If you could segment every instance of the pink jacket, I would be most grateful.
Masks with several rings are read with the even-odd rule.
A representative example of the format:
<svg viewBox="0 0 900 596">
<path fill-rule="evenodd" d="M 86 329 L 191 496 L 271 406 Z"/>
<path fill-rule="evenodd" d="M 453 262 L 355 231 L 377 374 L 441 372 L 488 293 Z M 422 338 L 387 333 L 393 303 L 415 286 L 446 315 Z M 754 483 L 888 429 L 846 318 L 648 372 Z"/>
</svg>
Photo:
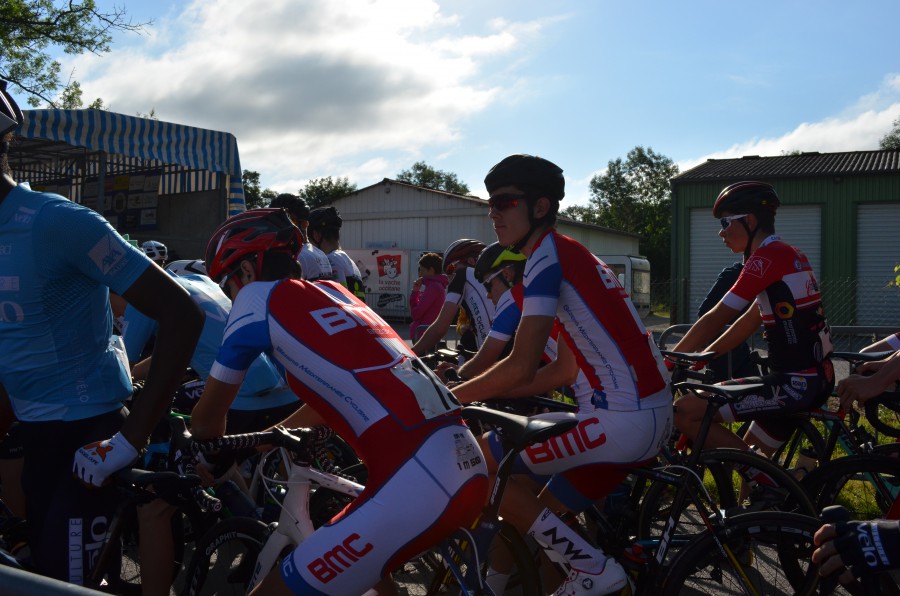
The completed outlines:
<svg viewBox="0 0 900 596">
<path fill-rule="evenodd" d="M 428 326 L 436 319 L 441 310 L 445 300 L 447 286 L 450 278 L 443 274 L 424 278 L 422 286 L 419 291 L 412 290 L 409 300 L 411 311 L 412 322 L 410 326 L 410 336 L 413 341 L 417 340 L 424 328 L 415 333 L 420 326 Z"/>
</svg>

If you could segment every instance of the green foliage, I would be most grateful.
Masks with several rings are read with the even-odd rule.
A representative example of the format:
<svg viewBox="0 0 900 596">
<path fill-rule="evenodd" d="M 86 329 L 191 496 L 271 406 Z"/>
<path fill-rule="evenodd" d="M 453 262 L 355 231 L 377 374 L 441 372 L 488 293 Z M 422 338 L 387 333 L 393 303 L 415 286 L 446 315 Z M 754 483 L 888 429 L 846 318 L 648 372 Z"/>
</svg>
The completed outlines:
<svg viewBox="0 0 900 596">
<path fill-rule="evenodd" d="M 396 179 L 405 182 L 419 186 L 467 196 L 470 192 L 469 186 L 459 180 L 456 174 L 438 170 L 428 165 L 424 162 L 417 162 L 408 170 L 404 170 L 397 174 Z"/>
<path fill-rule="evenodd" d="M 109 11 L 97 10 L 95 0 L 1 0 L 0 5 L 0 77 L 15 85 L 28 95 L 28 103 L 35 108 L 43 101 L 53 107 L 81 107 L 81 90 L 73 79 L 64 87 L 60 80 L 60 64 L 51 58 L 48 48 L 61 48 L 65 53 L 74 55 L 88 52 L 99 54 L 109 51 L 113 31 L 141 32 L 147 23 L 134 23 L 127 18 L 125 9 L 114 7 Z"/>
<path fill-rule="evenodd" d="M 247 209 L 262 208 L 269 204 L 272 199 L 276 197 L 278 193 L 272 190 L 267 188 L 263 190 L 260 189 L 260 175 L 257 171 L 243 170 L 242 175 L 242 179 L 244 190 L 244 196 Z"/>
<path fill-rule="evenodd" d="M 640 252 L 650 260 L 652 275 L 655 280 L 670 278 L 671 209 L 670 179 L 679 173 L 679 168 L 671 159 L 655 152 L 648 147 L 637 146 L 628 153 L 624 161 L 620 158 L 609 162 L 606 173 L 594 176 L 590 181 L 591 201 L 588 214 L 581 209 L 567 208 L 563 214 L 571 212 L 581 216 L 580 220 L 640 235 Z"/>
<path fill-rule="evenodd" d="M 330 176 L 311 180 L 298 192 L 298 196 L 306 201 L 310 208 L 314 208 L 330 204 L 335 200 L 351 194 L 357 190 L 357 184 L 349 182 L 348 178 L 344 177 L 333 178 Z"/>
<path fill-rule="evenodd" d="M 880 141 L 879 145 L 882 150 L 900 150 L 900 116 L 893 123 L 893 129 L 884 136 Z"/>
</svg>

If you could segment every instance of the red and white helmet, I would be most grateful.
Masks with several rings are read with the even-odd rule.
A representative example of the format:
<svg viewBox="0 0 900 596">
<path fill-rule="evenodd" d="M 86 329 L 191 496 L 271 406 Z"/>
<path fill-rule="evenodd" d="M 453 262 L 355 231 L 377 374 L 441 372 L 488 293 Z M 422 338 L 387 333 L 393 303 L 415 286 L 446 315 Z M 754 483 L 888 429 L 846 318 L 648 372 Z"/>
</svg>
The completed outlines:
<svg viewBox="0 0 900 596">
<path fill-rule="evenodd" d="M 303 246 L 303 238 L 299 230 L 291 221 L 285 209 L 252 209 L 227 219 L 213 234 L 206 249 L 205 263 L 208 274 L 213 281 L 220 283 L 224 277 L 236 269 L 242 260 L 249 257 L 254 257 L 257 274 L 261 273 L 265 252 L 273 250 L 279 250 L 290 253 L 295 259 Z"/>
</svg>

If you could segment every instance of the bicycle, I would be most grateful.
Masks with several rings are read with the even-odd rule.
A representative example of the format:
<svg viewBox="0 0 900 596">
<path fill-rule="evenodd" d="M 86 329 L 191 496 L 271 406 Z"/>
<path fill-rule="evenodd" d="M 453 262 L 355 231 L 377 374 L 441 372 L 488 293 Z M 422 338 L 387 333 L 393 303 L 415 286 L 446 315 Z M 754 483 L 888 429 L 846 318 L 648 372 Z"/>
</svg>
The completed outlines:
<svg viewBox="0 0 900 596">
<path fill-rule="evenodd" d="M 316 470 L 309 466 L 321 437 L 318 431 L 305 429 L 301 431 L 260 433 L 221 438 L 198 445 L 199 449 L 227 449 L 269 444 L 291 451 L 294 456 L 285 458 L 289 468 L 286 494 L 278 524 L 268 527 L 260 522 L 238 518 L 221 522 L 197 543 L 197 550 L 187 572 L 186 594 L 204 594 L 209 585 L 214 585 L 217 593 L 226 593 L 229 588 L 241 593 L 255 585 L 277 562 L 284 553 L 304 540 L 314 529 L 309 516 L 309 498 L 313 484 L 317 485 L 316 492 L 326 489 L 355 499 L 364 487 L 351 480 Z M 530 444 L 543 441 L 569 430 L 578 422 L 573 418 L 554 421 L 535 420 L 473 405 L 462 409 L 465 420 L 503 428 L 504 442 L 510 447 L 500 463 L 490 501 L 471 528 L 462 528 L 435 547 L 410 561 L 393 573 L 393 578 L 413 594 L 429 594 L 451 590 L 465 594 L 488 593 L 485 577 L 492 550 L 502 544 L 512 555 L 514 573 L 509 587 L 517 586 L 527 596 L 538 595 L 540 583 L 530 552 L 518 532 L 498 515 L 500 501 L 517 453 Z"/>
<path fill-rule="evenodd" d="M 809 561 L 813 548 L 812 536 L 821 524 L 813 516 L 784 511 L 726 512 L 705 487 L 702 480 L 703 464 L 699 450 L 695 450 L 684 463 L 629 467 L 627 471 L 635 480 L 621 510 L 612 515 L 595 515 L 598 545 L 625 565 L 633 576 L 638 594 L 680 594 L 693 590 L 699 593 L 814 594 L 818 581 L 816 571 Z M 667 486 L 669 498 L 662 510 L 665 521 L 643 537 L 634 533 L 635 518 L 655 507 L 648 498 L 647 486 Z M 721 386 L 709 386 L 688 383 L 675 385 L 678 389 L 701 388 L 721 400 L 732 400 L 760 389 L 760 384 Z M 686 531 L 685 514 L 697 518 L 692 531 Z"/>
<path fill-rule="evenodd" d="M 773 454 L 772 459 L 787 469 L 805 475 L 818 465 L 830 461 L 836 453 L 851 455 L 871 453 L 889 454 L 897 451 L 900 445 L 893 443 L 879 445 L 878 433 L 896 438 L 900 436 L 900 422 L 895 417 L 893 425 L 883 424 L 878 416 L 897 412 L 900 403 L 887 399 L 870 400 L 865 407 L 865 418 L 875 431 L 875 435 L 860 423 L 862 418 L 856 409 L 830 411 L 824 408 L 817 408 L 808 412 L 790 414 L 796 422 L 797 428 L 789 439 Z M 890 352 L 869 353 L 851 352 L 834 352 L 832 358 L 848 361 L 851 371 L 862 363 L 885 358 Z"/>
<path fill-rule="evenodd" d="M 663 446 L 660 456 L 661 465 L 676 469 L 683 469 L 685 474 L 696 474 L 699 479 L 710 478 L 712 491 L 717 507 L 733 515 L 746 510 L 780 510 L 814 516 L 816 509 L 801 485 L 781 467 L 759 453 L 727 448 L 704 448 L 706 438 L 719 408 L 761 388 L 762 383 L 750 383 L 742 385 L 711 385 L 704 382 L 708 377 L 704 372 L 690 370 L 699 362 L 708 361 L 712 355 L 663 351 L 675 363 L 673 392 L 696 391 L 708 402 L 695 443 L 689 451 L 684 440 Z M 644 502 L 635 520 L 637 536 L 645 537 L 660 533 L 673 496 L 671 482 L 659 481 L 636 485 Z M 702 525 L 700 512 L 689 510 L 680 522 L 687 534 L 695 534 Z M 764 478 L 767 485 L 755 478 Z"/>
</svg>

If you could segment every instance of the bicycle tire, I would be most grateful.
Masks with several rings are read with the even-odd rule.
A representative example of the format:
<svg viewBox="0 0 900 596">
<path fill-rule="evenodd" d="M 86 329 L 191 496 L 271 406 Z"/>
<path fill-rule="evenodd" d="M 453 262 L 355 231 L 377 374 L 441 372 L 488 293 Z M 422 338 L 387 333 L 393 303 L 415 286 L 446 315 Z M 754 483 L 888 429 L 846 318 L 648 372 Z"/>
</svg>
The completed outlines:
<svg viewBox="0 0 900 596">
<path fill-rule="evenodd" d="M 791 513 L 766 511 L 743 514 L 727 519 L 724 527 L 715 533 L 732 552 L 737 563 L 741 565 L 740 572 L 719 548 L 714 535 L 708 532 L 696 538 L 683 548 L 665 572 L 661 596 L 696 594 L 746 594 L 745 587 L 738 578 L 742 572 L 753 585 L 752 592 L 763 596 L 789 594 L 808 596 L 816 593 L 818 585 L 817 567 L 809 560 L 814 549 L 813 536 L 823 523 L 813 517 Z"/>
<path fill-rule="evenodd" d="M 826 441 L 822 434 L 810 420 L 800 418 L 797 422 L 797 426 L 787 441 L 773 453 L 770 459 L 785 469 L 790 470 L 798 466 L 798 460 L 802 452 L 818 461 L 825 461 L 829 458 L 826 452 Z"/>
<path fill-rule="evenodd" d="M 123 596 L 138 596 L 142 594 L 139 526 L 135 507 L 131 506 L 121 514 L 126 516 L 119 537 L 119 549 L 106 566 L 103 585 L 91 587 L 101 592 L 111 593 Z M 171 521 L 171 528 L 173 535 L 173 561 L 170 575 L 173 584 L 182 567 L 185 547 L 183 519 L 176 512 Z"/>
<path fill-rule="evenodd" d="M 900 458 L 873 454 L 866 454 L 843 457 L 830 461 L 812 472 L 802 481 L 802 485 L 811 497 L 815 506 L 818 510 L 831 505 L 843 505 L 848 511 L 852 520 L 865 520 L 891 518 L 900 520 L 900 506 L 895 505 L 895 501 L 900 501 Z"/>
<path fill-rule="evenodd" d="M 814 516 L 816 511 L 811 500 L 800 484 L 784 469 L 766 458 L 755 453 L 735 449 L 719 448 L 702 451 L 699 463 L 703 470 L 709 472 L 713 482 L 713 490 L 710 494 L 719 508 L 731 515 L 742 513 L 747 509 L 786 511 Z M 664 481 L 656 480 L 650 484 L 642 498 L 638 518 L 637 536 L 643 539 L 659 537 L 668 519 L 676 487 Z M 750 466 L 764 473 L 775 481 L 777 490 L 767 490 L 767 494 L 755 499 L 751 497 L 748 503 L 741 499 L 741 474 L 734 469 L 739 466 Z M 672 546 L 683 544 L 688 536 L 699 534 L 705 530 L 702 512 L 697 511 L 689 499 L 681 515 Z"/>
<path fill-rule="evenodd" d="M 878 432 L 894 439 L 900 438 L 900 394 L 894 391 L 890 392 L 886 392 L 874 398 L 867 401 L 864 406 L 865 417 L 874 429 Z"/>
<path fill-rule="evenodd" d="M 235 517 L 222 520 L 217 524 L 197 542 L 194 554 L 187 569 L 182 593 L 186 596 L 200 596 L 206 594 L 227 594 L 244 595 L 252 575 L 257 558 L 270 533 L 269 527 L 260 521 L 251 518 Z"/>
<path fill-rule="evenodd" d="M 416 559 L 408 562 L 392 574 L 395 581 L 411 596 L 421 596 L 433 594 L 452 595 L 461 593 L 460 588 L 454 577 L 448 570 L 444 557 L 438 547 L 427 552 Z M 501 544 L 507 548 L 512 559 L 513 568 L 504 594 L 523 596 L 538 596 L 543 593 L 536 562 L 523 537 L 512 525 L 505 521 L 500 523 L 500 527 L 491 549 Z M 461 529 L 444 542 L 451 551 L 467 552 L 471 551 L 468 535 Z M 480 565 L 479 574 L 482 579 L 486 576 L 491 555 L 490 551 Z M 463 562 L 459 564 L 463 573 L 467 573 L 469 556 L 463 554 Z M 473 589 L 478 586 L 468 586 Z"/>
</svg>

